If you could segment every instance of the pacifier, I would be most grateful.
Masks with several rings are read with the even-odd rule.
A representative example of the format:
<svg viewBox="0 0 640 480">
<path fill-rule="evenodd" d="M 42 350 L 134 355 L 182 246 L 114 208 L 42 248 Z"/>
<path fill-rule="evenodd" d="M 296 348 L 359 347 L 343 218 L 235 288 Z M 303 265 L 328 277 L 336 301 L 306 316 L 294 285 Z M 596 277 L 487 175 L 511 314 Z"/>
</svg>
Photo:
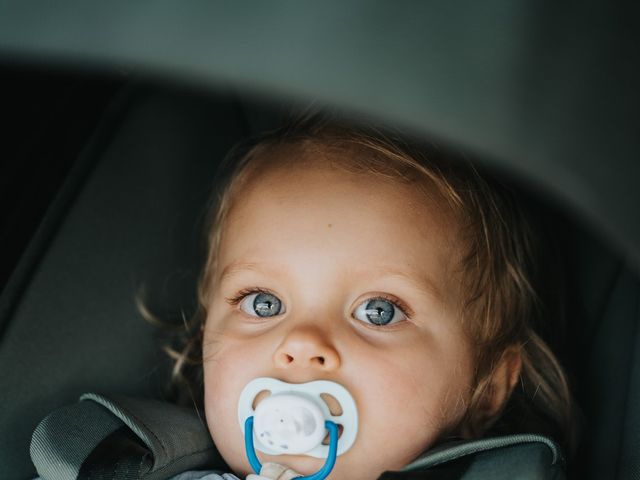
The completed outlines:
<svg viewBox="0 0 640 480">
<path fill-rule="evenodd" d="M 300 479 L 322 480 L 328 475 L 335 464 L 336 457 L 348 451 L 355 441 L 358 425 L 358 416 L 355 400 L 344 387 L 334 382 L 322 380 L 299 384 L 292 384 L 268 377 L 261 377 L 253 380 L 247 384 L 241 393 L 238 405 L 238 420 L 244 435 L 246 452 L 252 468 L 259 474 L 262 467 L 255 453 L 255 449 L 269 455 L 300 454 L 326 459 L 324 466 L 314 474 Z M 329 432 L 329 446 L 322 443 Z M 258 402 L 258 396 L 262 397 L 265 393 L 269 395 Z M 331 398 L 331 408 L 326 401 Z"/>
</svg>

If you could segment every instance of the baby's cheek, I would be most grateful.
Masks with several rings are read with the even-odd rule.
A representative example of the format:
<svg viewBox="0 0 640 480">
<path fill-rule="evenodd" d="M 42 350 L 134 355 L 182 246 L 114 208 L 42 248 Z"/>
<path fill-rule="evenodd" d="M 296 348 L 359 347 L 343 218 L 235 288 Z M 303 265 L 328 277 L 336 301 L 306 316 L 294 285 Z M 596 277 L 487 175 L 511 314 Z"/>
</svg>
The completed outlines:
<svg viewBox="0 0 640 480">
<path fill-rule="evenodd" d="M 203 349 L 203 360 L 204 376 L 205 398 L 208 408 L 212 408 L 218 414 L 222 411 L 231 411 L 234 407 L 234 401 L 243 387 L 242 383 L 246 370 L 243 366 L 239 353 L 233 349 L 226 348 L 222 342 L 219 342 Z"/>
<path fill-rule="evenodd" d="M 218 451 L 221 455 L 227 465 L 231 468 L 233 472 L 241 474 L 243 476 L 250 473 L 250 467 L 246 458 L 243 441 L 239 441 L 239 435 L 236 435 L 236 429 L 233 425 L 227 425 L 227 421 L 215 422 L 212 423 L 208 416 L 207 421 L 209 425 L 209 431 Z M 238 426 L 237 431 L 240 432 Z"/>
<path fill-rule="evenodd" d="M 227 464 L 236 472 L 248 472 L 249 465 L 246 461 L 241 430 L 237 420 L 237 409 L 238 385 L 243 380 L 236 380 L 237 376 L 233 368 L 233 359 L 224 355 L 218 355 L 205 370 L 205 411 L 208 428 L 214 443 Z"/>
</svg>

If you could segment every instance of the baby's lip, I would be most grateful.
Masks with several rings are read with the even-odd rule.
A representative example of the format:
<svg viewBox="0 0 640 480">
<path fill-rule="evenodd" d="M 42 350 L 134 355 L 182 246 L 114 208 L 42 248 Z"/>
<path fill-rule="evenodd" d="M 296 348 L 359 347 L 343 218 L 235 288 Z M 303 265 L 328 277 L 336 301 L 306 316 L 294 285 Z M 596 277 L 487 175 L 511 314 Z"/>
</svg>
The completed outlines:
<svg viewBox="0 0 640 480">
<path fill-rule="evenodd" d="M 331 395 L 327 393 L 322 393 L 320 396 L 327 406 L 332 416 L 340 416 L 344 413 L 341 405 L 338 399 Z"/>
<path fill-rule="evenodd" d="M 253 410 L 255 411 L 260 402 L 272 394 L 269 390 L 261 390 L 255 397 L 253 401 L 252 406 Z"/>
<path fill-rule="evenodd" d="M 339 416 L 343 414 L 343 409 L 338 399 L 331 395 L 327 393 L 322 393 L 320 396 L 328 408 L 332 416 Z M 258 393 L 254 399 L 252 406 L 254 411 L 260 403 L 266 398 L 272 394 L 269 390 L 263 390 Z"/>
</svg>

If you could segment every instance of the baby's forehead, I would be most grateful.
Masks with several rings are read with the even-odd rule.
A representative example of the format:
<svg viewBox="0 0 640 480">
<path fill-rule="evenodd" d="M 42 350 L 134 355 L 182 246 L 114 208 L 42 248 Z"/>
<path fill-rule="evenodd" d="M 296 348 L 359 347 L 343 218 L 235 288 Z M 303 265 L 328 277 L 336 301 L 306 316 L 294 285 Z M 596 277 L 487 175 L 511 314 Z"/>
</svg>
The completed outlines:
<svg viewBox="0 0 640 480">
<path fill-rule="evenodd" d="M 276 221 L 287 209 L 287 215 L 292 215 L 301 222 L 309 221 L 334 215 L 355 220 L 366 214 L 379 220 L 388 219 L 388 227 L 400 228 L 408 236 L 410 230 L 428 229 L 431 235 L 444 231 L 454 234 L 450 228 L 454 220 L 449 210 L 432 188 L 423 190 L 421 185 L 378 170 L 354 169 L 344 168 L 343 151 L 304 149 L 297 148 L 281 148 L 259 153 L 264 156 L 249 173 L 242 186 L 235 194 L 227 226 L 245 220 L 249 212 L 257 210 L 265 214 L 269 211 L 269 221 Z M 283 164 L 277 159 L 282 155 L 287 156 Z"/>
<path fill-rule="evenodd" d="M 459 216 L 434 180 L 434 175 L 429 176 L 410 163 L 386 156 L 368 147 L 356 144 L 303 140 L 305 141 L 261 145 L 251 153 L 245 170 L 236 183 L 231 194 L 233 207 L 245 203 L 249 196 L 280 197 L 284 200 L 286 194 L 297 193 L 301 199 L 312 186 L 340 193 L 347 208 L 352 202 L 350 192 L 361 191 L 364 184 L 369 191 L 378 196 L 400 201 L 405 206 L 414 210 L 428 209 L 429 214 L 448 227 L 454 224 L 459 225 Z"/>
<path fill-rule="evenodd" d="M 314 144 L 285 144 L 257 148 L 249 159 L 247 174 L 241 185 L 237 185 L 224 222 L 218 225 L 221 231 L 216 251 L 218 275 L 231 260 L 248 257 L 272 257 L 276 254 L 285 257 L 310 259 L 316 254 L 320 265 L 327 255 L 337 258 L 352 259 L 369 263 L 374 259 L 388 258 L 387 264 L 416 264 L 415 259 L 421 258 L 425 249 L 432 252 L 442 264 L 457 263 L 462 252 L 457 233 L 458 225 L 441 202 L 434 202 L 434 188 L 428 190 L 430 197 L 420 190 L 418 182 L 410 182 L 380 168 L 369 167 L 370 161 L 364 149 L 332 148 Z M 406 254 L 401 259 L 399 251 Z"/>
</svg>

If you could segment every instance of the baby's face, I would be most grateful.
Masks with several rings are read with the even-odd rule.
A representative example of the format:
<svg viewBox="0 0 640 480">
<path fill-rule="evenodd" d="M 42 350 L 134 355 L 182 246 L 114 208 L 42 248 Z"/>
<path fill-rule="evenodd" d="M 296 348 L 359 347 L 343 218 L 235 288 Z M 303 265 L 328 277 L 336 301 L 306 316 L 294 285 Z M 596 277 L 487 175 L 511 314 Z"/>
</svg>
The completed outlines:
<svg viewBox="0 0 640 480">
<path fill-rule="evenodd" d="M 359 413 L 358 437 L 350 450 L 338 458 L 330 479 L 375 479 L 385 470 L 401 469 L 462 419 L 472 380 L 472 352 L 460 323 L 461 292 L 456 269 L 459 259 L 455 224 L 447 219 L 443 209 L 410 186 L 368 174 L 349 173 L 312 160 L 311 154 L 288 151 L 307 160 L 304 167 L 267 169 L 238 194 L 224 231 L 204 335 L 205 407 L 209 429 L 221 454 L 235 472 L 245 475 L 251 472 L 245 453 L 242 433 L 237 418 L 238 399 L 244 386 L 255 377 L 272 377 L 292 384 L 327 379 L 345 386 L 355 399 Z M 260 460 L 282 463 L 303 474 L 314 473 L 325 461 L 307 456 L 267 456 L 259 453 Z M 257 294 L 269 308 L 253 308 Z M 365 312 L 367 308 L 381 313 L 375 316 Z"/>
</svg>

